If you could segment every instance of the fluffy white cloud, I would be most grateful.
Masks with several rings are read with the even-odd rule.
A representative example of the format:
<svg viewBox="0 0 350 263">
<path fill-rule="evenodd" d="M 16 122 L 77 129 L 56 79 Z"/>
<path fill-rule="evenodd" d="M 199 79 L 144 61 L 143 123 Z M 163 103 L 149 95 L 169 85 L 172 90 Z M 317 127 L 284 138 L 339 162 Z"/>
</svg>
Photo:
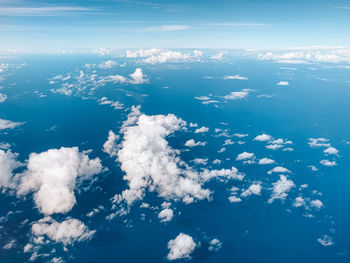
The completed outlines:
<svg viewBox="0 0 350 263">
<path fill-rule="evenodd" d="M 211 251 L 216 251 L 220 250 L 222 246 L 222 242 L 219 240 L 215 238 L 213 239 L 209 242 L 208 250 Z"/>
<path fill-rule="evenodd" d="M 243 153 L 238 154 L 236 158 L 237 161 L 241 160 L 245 160 L 250 159 L 254 157 L 254 153 L 245 152 L 241 152 Z"/>
<path fill-rule="evenodd" d="M 184 62 L 199 61 L 202 55 L 202 52 L 198 50 L 195 50 L 191 53 L 184 53 L 177 51 L 164 51 L 157 54 L 154 54 L 148 57 L 141 60 L 140 62 L 142 63 L 153 64 L 165 63 Z"/>
<path fill-rule="evenodd" d="M 224 96 L 223 98 L 229 100 L 233 100 L 242 99 L 246 97 L 247 95 L 248 97 L 249 91 L 247 90 L 241 90 L 243 91 L 232 92 L 229 94 Z"/>
<path fill-rule="evenodd" d="M 128 115 L 128 119 L 124 122 L 121 132 L 124 135 L 117 155 L 122 169 L 125 173 L 123 179 L 128 182 L 129 189 L 124 190 L 120 195 L 116 195 L 115 200 L 117 202 L 125 201 L 130 205 L 137 200 L 141 200 L 144 196 L 146 189 L 152 192 L 156 191 L 159 197 L 171 200 L 181 200 L 185 203 L 190 203 L 196 200 L 209 199 L 211 193 L 209 189 L 204 189 L 203 184 L 207 181 L 213 178 L 231 178 L 238 179 L 242 177 L 235 168 L 209 171 L 205 169 L 200 173 L 193 170 L 178 157 L 178 152 L 169 146 L 166 137 L 181 129 L 185 128 L 186 123 L 181 119 L 172 114 L 166 115 L 157 115 L 149 116 L 141 113 L 138 107 L 132 107 L 132 112 Z"/>
<path fill-rule="evenodd" d="M 273 164 L 276 162 L 272 159 L 267 158 L 263 158 L 259 160 L 258 164 L 262 165 Z"/>
<path fill-rule="evenodd" d="M 141 68 L 136 68 L 135 72 L 129 75 L 132 78 L 128 81 L 132 84 L 141 84 L 146 83 L 150 80 L 146 77 L 148 76 L 144 74 Z"/>
<path fill-rule="evenodd" d="M 195 133 L 205 133 L 209 131 L 209 128 L 204 126 L 195 130 Z"/>
<path fill-rule="evenodd" d="M 104 105 L 109 105 L 115 109 L 117 110 L 118 109 L 123 109 L 123 107 L 124 105 L 118 101 L 112 101 L 107 99 L 109 98 L 105 97 L 102 97 L 102 98 L 98 100 L 99 104 Z"/>
<path fill-rule="evenodd" d="M 267 134 L 262 134 L 257 136 L 253 139 L 256 141 L 268 141 L 272 139 L 272 136 L 271 136 Z"/>
<path fill-rule="evenodd" d="M 289 84 L 289 82 L 287 81 L 281 81 L 277 83 L 277 85 L 282 86 L 288 86 Z"/>
<path fill-rule="evenodd" d="M 334 245 L 334 243 L 333 238 L 327 235 L 325 235 L 322 237 L 317 239 L 318 242 L 323 246 L 330 246 Z"/>
<path fill-rule="evenodd" d="M 168 243 L 168 247 L 170 250 L 168 255 L 167 256 L 168 260 L 174 260 L 184 258 L 190 259 L 191 258 L 191 254 L 194 250 L 196 248 L 196 244 L 191 236 L 188 235 L 183 233 L 181 233 L 174 239 L 169 241 Z"/>
<path fill-rule="evenodd" d="M 330 147 L 330 144 L 328 139 L 324 138 L 309 138 L 309 143 L 308 141 L 309 146 L 314 147 Z"/>
<path fill-rule="evenodd" d="M 242 201 L 242 199 L 238 197 L 234 196 L 229 196 L 231 197 L 228 197 L 229 202 L 232 203 L 237 203 Z"/>
<path fill-rule="evenodd" d="M 210 58 L 214 60 L 223 60 L 225 55 L 229 52 L 222 51 L 216 54 L 211 56 Z"/>
<path fill-rule="evenodd" d="M 14 180 L 12 172 L 17 168 L 21 165 L 20 164 L 16 159 L 18 155 L 19 154 L 13 153 L 9 150 L 5 151 L 4 150 L 0 150 L 0 188 L 4 187 L 5 188 L 15 188 L 16 184 Z"/>
<path fill-rule="evenodd" d="M 333 147 L 329 147 L 323 151 L 325 153 L 330 155 L 333 154 L 334 155 L 338 154 L 338 150 L 335 148 Z"/>
<path fill-rule="evenodd" d="M 162 219 L 161 220 L 161 222 L 168 222 L 172 220 L 173 216 L 173 210 L 169 208 L 164 208 L 166 209 L 161 210 L 158 215 L 158 218 Z"/>
<path fill-rule="evenodd" d="M 294 207 L 298 207 L 305 206 L 306 204 L 305 200 L 300 196 L 296 198 L 295 199 L 295 200 L 293 204 Z"/>
<path fill-rule="evenodd" d="M 271 203 L 272 203 L 274 199 L 284 199 L 287 197 L 288 193 L 295 185 L 293 181 L 288 179 L 287 178 L 285 175 L 280 175 L 280 179 L 277 182 L 273 183 L 273 193 L 271 197 L 268 202 Z"/>
<path fill-rule="evenodd" d="M 320 164 L 321 164 L 325 166 L 330 166 L 328 167 L 336 166 L 337 165 L 336 161 L 322 160 L 321 159 Z"/>
<path fill-rule="evenodd" d="M 195 142 L 195 140 L 193 139 L 189 139 L 191 140 L 186 141 L 185 146 L 189 147 L 200 146 L 204 146 L 208 143 L 206 142 L 199 142 L 201 141 Z"/>
<path fill-rule="evenodd" d="M 17 127 L 22 125 L 24 123 L 20 122 L 14 122 L 9 120 L 1 119 L 0 120 L 0 130 L 9 129 L 13 129 Z"/>
<path fill-rule="evenodd" d="M 0 103 L 2 103 L 6 101 L 7 97 L 7 95 L 0 93 Z"/>
<path fill-rule="evenodd" d="M 248 79 L 247 77 L 243 77 L 238 75 L 227 75 L 226 77 L 225 75 L 223 79 L 226 80 L 233 80 L 231 79 L 240 80 L 248 80 Z"/>
<path fill-rule="evenodd" d="M 34 243 L 42 243 L 44 238 L 48 238 L 48 239 L 57 243 L 61 243 L 64 245 L 70 245 L 76 242 L 80 242 L 90 240 L 94 234 L 96 230 L 89 230 L 85 224 L 79 220 L 70 218 L 65 220 L 60 223 L 56 221 L 50 217 L 45 217 L 32 225 L 32 231 Z"/>
<path fill-rule="evenodd" d="M 155 48 L 151 48 L 153 49 L 145 49 L 147 50 L 141 49 L 137 50 L 133 52 L 129 50 L 126 51 L 126 56 L 127 58 L 131 58 L 148 57 L 154 55 L 160 52 L 160 50 Z"/>
<path fill-rule="evenodd" d="M 81 180 L 90 179 L 92 176 L 101 172 L 102 166 L 99 158 L 89 159 L 88 155 L 89 151 L 80 152 L 78 147 L 66 148 L 63 147 L 59 149 L 52 149 L 38 154 L 34 153 L 30 154 L 28 161 L 27 168 L 20 176 L 20 181 L 17 192 L 19 196 L 30 192 L 34 192 L 34 200 L 36 205 L 40 211 L 45 214 L 64 213 L 70 211 L 76 202 L 74 191 L 76 187 L 77 180 Z"/>
<path fill-rule="evenodd" d="M 321 201 L 317 199 L 316 200 L 312 200 L 310 203 L 311 206 L 315 208 L 319 209 L 323 207 L 323 205 L 322 201 Z"/>
<path fill-rule="evenodd" d="M 118 64 L 114 61 L 110 60 L 107 61 L 105 61 L 99 64 L 98 67 L 102 69 L 108 69 L 112 68 Z"/>
<path fill-rule="evenodd" d="M 262 188 L 260 183 L 256 184 L 254 184 L 250 185 L 248 189 L 241 194 L 242 197 L 246 197 L 254 194 L 255 195 L 259 195 L 261 194 L 261 190 Z"/>
<path fill-rule="evenodd" d="M 111 157 L 117 156 L 117 141 L 119 140 L 120 136 L 115 134 L 111 129 L 109 132 L 109 133 L 107 141 L 103 144 L 103 151 L 107 153 Z"/>
<path fill-rule="evenodd" d="M 291 173 L 291 171 L 286 168 L 280 166 L 276 166 L 278 167 L 275 167 L 269 171 L 268 170 L 268 174 L 277 173 Z"/>
</svg>

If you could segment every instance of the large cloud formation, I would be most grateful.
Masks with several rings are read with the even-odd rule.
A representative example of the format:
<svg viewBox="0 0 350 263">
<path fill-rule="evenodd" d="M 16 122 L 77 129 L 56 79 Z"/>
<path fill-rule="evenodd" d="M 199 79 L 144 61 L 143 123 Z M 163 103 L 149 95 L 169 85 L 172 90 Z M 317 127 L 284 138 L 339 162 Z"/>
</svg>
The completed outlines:
<svg viewBox="0 0 350 263">
<path fill-rule="evenodd" d="M 74 191 L 76 186 L 77 180 L 83 180 L 91 178 L 92 176 L 101 172 L 102 166 L 99 158 L 89 159 L 87 151 L 80 152 L 78 147 L 67 148 L 63 147 L 59 149 L 51 149 L 45 152 L 39 153 L 31 153 L 28 160 L 27 168 L 20 176 L 20 180 L 17 193 L 21 195 L 34 192 L 34 201 L 40 212 L 49 215 L 56 213 L 64 213 L 70 211 L 76 202 Z"/>
<path fill-rule="evenodd" d="M 146 189 L 152 192 L 157 192 L 158 196 L 168 200 L 181 201 L 188 204 L 197 200 L 210 199 L 211 191 L 203 186 L 205 182 L 215 177 L 222 178 L 243 180 L 243 176 L 239 174 L 236 168 L 209 171 L 205 169 L 199 173 L 195 171 L 179 158 L 178 151 L 170 147 L 166 137 L 186 127 L 186 122 L 172 114 L 164 115 L 157 115 L 149 116 L 141 113 L 139 107 L 133 107 L 121 130 L 123 136 L 123 140 L 120 145 L 120 149 L 117 154 L 117 159 L 121 164 L 121 168 L 125 173 L 123 179 L 128 182 L 129 189 L 124 190 L 121 194 L 116 196 L 115 200 L 119 202 L 123 200 L 130 205 L 137 200 L 141 200 L 144 197 Z"/>
</svg>

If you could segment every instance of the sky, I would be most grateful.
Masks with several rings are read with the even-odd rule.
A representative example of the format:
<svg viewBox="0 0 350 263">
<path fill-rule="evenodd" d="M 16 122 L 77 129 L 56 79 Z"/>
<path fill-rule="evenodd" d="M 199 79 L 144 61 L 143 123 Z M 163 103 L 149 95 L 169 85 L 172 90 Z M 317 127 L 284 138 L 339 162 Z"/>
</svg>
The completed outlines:
<svg viewBox="0 0 350 263">
<path fill-rule="evenodd" d="M 214 1 L 204 0 L 199 1 L 191 0 L 159 0 L 153 1 L 139 0 L 78 0 L 72 1 L 66 0 L 54 1 L 12 0 L 0 0 L 0 49 L 41 50 L 70 49 L 88 49 L 101 47 L 110 48 L 148 48 L 152 47 L 161 48 L 280 48 L 306 46 L 349 46 L 350 36 L 350 2 L 343 0 L 296 0 L 292 1 L 270 0 L 263 1 L 259 0 L 218 0 Z"/>
</svg>

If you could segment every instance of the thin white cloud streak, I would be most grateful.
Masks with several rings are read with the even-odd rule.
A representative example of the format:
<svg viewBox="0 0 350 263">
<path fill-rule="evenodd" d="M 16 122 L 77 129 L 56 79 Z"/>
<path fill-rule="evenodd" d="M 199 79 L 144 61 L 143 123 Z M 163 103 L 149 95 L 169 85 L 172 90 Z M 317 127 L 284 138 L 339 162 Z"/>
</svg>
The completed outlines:
<svg viewBox="0 0 350 263">
<path fill-rule="evenodd" d="M 45 7 L 0 7 L 0 15 L 3 16 L 56 16 L 70 14 L 77 12 L 89 11 L 93 11 L 93 9 L 77 6 L 47 6 Z"/>
<path fill-rule="evenodd" d="M 149 27 L 145 30 L 147 31 L 156 32 L 163 32 L 174 31 L 187 30 L 191 28 L 190 26 L 186 25 L 164 25 L 160 26 L 155 26 Z"/>
</svg>

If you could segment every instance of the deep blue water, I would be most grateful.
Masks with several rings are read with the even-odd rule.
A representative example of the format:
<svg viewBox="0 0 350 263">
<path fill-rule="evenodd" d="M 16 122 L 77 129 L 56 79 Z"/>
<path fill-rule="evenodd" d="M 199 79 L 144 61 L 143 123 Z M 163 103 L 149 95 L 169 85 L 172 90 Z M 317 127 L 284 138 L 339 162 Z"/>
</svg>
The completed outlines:
<svg viewBox="0 0 350 263">
<path fill-rule="evenodd" d="M 55 256 L 60 256 L 69 262 L 165 262 L 168 251 L 167 242 L 183 232 L 190 235 L 202 245 L 194 251 L 191 262 L 319 262 L 349 262 L 350 236 L 349 220 L 350 184 L 350 143 L 350 121 L 350 70 L 322 64 L 289 65 L 293 70 L 280 68 L 287 65 L 238 57 L 230 63 L 208 61 L 192 63 L 140 65 L 151 81 L 147 84 L 137 85 L 109 84 L 96 90 L 94 94 L 82 100 L 83 95 L 69 96 L 51 93 L 48 79 L 58 74 L 65 74 L 81 68 L 85 63 L 97 63 L 110 59 L 123 63 L 124 58 L 69 55 L 40 55 L 11 58 L 10 63 L 27 63 L 23 68 L 10 71 L 0 83 L 4 88 L 0 91 L 8 96 L 7 100 L 0 104 L 0 118 L 25 122 L 20 128 L 0 133 L 0 142 L 10 142 L 12 151 L 19 153 L 19 160 L 25 161 L 31 152 L 42 152 L 52 148 L 79 146 L 83 150 L 92 149 L 91 157 L 99 157 L 109 171 L 101 174 L 88 191 L 76 193 L 77 203 L 67 215 L 56 215 L 56 220 L 69 216 L 80 219 L 91 229 L 97 230 L 91 241 L 79 243 L 65 252 L 60 244 L 51 245 L 45 249 L 57 248 Z M 173 148 L 184 150 L 184 142 L 192 138 L 209 142 L 206 147 L 195 147 L 180 155 L 186 163 L 195 158 L 209 158 L 208 167 L 215 167 L 209 162 L 215 159 L 227 160 L 216 168 L 235 166 L 244 173 L 249 182 L 256 180 L 263 182 L 262 196 L 252 196 L 239 203 L 229 203 L 227 199 L 229 195 L 228 189 L 235 185 L 246 186 L 250 184 L 235 182 L 222 183 L 214 181 L 207 185 L 214 190 L 213 201 L 209 202 L 205 200 L 188 205 L 177 202 L 172 206 L 176 209 L 174 219 L 166 224 L 160 223 L 155 211 L 138 208 L 136 204 L 126 217 L 118 217 L 111 221 L 105 219 L 111 204 L 109 199 L 127 187 L 119 164 L 102 152 L 102 145 L 106 141 L 109 129 L 118 133 L 122 123 L 127 117 L 129 110 L 115 110 L 107 105 L 99 105 L 96 99 L 103 96 L 122 102 L 126 108 L 140 104 L 144 113 L 150 115 L 172 113 L 188 122 L 194 122 L 211 128 L 208 134 L 178 132 L 168 140 Z M 16 246 L 8 250 L 0 249 L 0 262 L 22 262 L 28 260 L 30 255 L 23 253 L 23 247 L 28 241 L 30 233 L 30 223 L 43 217 L 35 208 L 31 196 L 24 200 L 4 193 L 0 198 L 0 216 L 4 216 L 10 211 L 17 211 L 1 224 L 0 248 L 12 239 L 16 239 Z M 292 171 L 290 177 L 296 185 L 309 184 L 305 196 L 312 196 L 312 189 L 323 194 L 318 197 L 325 206 L 319 211 L 312 211 L 313 219 L 303 216 L 305 211 L 293 207 L 292 202 L 298 195 L 298 188 L 292 190 L 285 201 L 276 200 L 271 204 L 266 203 L 271 193 L 271 183 L 278 179 L 277 175 L 267 175 L 270 166 L 248 165 L 235 161 L 236 155 L 244 151 L 252 152 L 259 157 L 268 157 Z M 306 142 L 309 137 L 328 137 L 333 147 L 339 149 L 338 166 L 326 167 L 319 164 L 319 160 L 326 159 L 321 149 L 310 148 Z M 293 140 L 293 152 L 267 150 L 263 142 L 254 142 L 252 138 L 264 132 L 278 138 Z M 218 103 L 218 109 L 213 104 L 205 105 L 193 97 L 213 95 L 214 99 L 242 89 L 253 89 L 245 99 Z M 241 140 L 247 143 L 229 145 L 224 153 L 219 153 L 225 138 L 215 136 L 214 128 L 230 129 L 230 133 L 250 134 Z M 116 67 L 106 71 L 111 74 L 129 75 L 137 66 L 129 61 L 125 67 Z M 223 243 L 221 250 L 214 252 L 208 251 L 208 241 L 215 237 Z M 326 234 L 334 238 L 334 246 L 322 247 L 316 240 Z M 89 219 L 84 215 L 99 205 L 104 205 L 106 210 Z M 162 201 L 153 194 L 147 194 L 146 201 L 153 205 L 160 205 Z M 249 77 L 249 80 L 222 80 L 224 75 L 237 75 Z M 278 81 L 289 81 L 290 86 L 277 86 Z M 307 165 L 315 165 L 320 169 L 316 172 L 310 171 Z M 48 95 L 41 99 L 34 91 Z M 258 97 L 262 94 L 274 95 L 270 98 Z M 18 227 L 24 219 L 29 219 L 28 223 Z M 146 216 L 146 221 L 140 219 L 143 212 Z M 45 262 L 53 257 L 38 259 Z M 207 75 L 215 79 L 205 79 Z"/>
</svg>

